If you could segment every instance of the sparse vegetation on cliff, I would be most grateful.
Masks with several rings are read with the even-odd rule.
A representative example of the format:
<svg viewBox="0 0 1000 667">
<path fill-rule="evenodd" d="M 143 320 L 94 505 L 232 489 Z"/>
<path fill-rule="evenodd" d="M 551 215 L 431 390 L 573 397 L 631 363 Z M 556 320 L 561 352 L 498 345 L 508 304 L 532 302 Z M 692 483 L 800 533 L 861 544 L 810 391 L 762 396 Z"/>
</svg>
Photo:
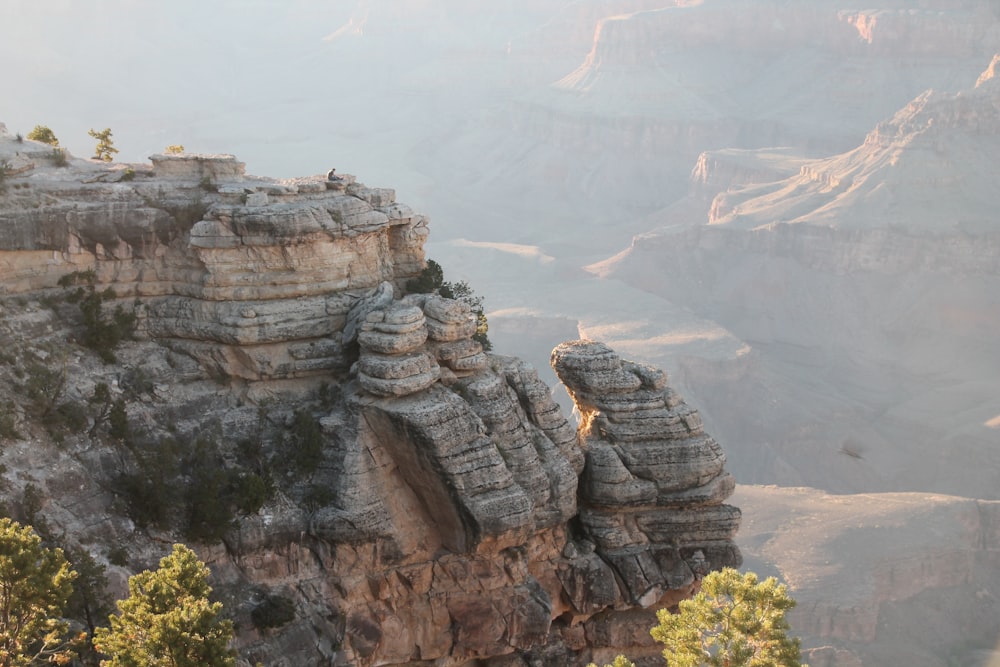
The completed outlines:
<svg viewBox="0 0 1000 667">
<path fill-rule="evenodd" d="M 809 667 L 801 663 L 799 638 L 788 636 L 789 625 L 785 617 L 786 612 L 795 606 L 795 602 L 787 593 L 787 588 L 772 576 L 760 582 L 755 572 L 741 574 L 732 567 L 708 574 L 702 582 L 701 589 L 693 598 L 681 601 L 676 614 L 664 608 L 657 612 L 658 624 L 649 631 L 654 639 L 665 645 L 663 656 L 668 667 Z M 624 656 L 619 655 L 609 667 L 636 667 Z M 593 662 L 587 667 L 598 667 Z"/>
<path fill-rule="evenodd" d="M 492 350 L 492 344 L 488 337 L 488 321 L 484 310 L 483 297 L 476 294 L 466 281 L 461 281 L 454 283 L 445 281 L 443 268 L 434 260 L 428 259 L 425 267 L 417 278 L 409 280 L 406 285 L 407 292 L 416 293 L 436 293 L 444 297 L 461 301 L 469 305 L 471 312 L 476 316 L 477 326 L 473 339 L 482 345 L 484 351 Z"/>
<path fill-rule="evenodd" d="M 42 125 L 37 125 L 28 133 L 27 138 L 30 140 L 37 141 L 48 144 L 54 147 L 59 147 L 59 141 L 55 134 L 49 127 Z"/>
<path fill-rule="evenodd" d="M 190 549 L 181 544 L 174 544 L 172 554 L 161 559 L 158 570 L 139 573 L 129 578 L 129 596 L 117 603 L 118 613 L 110 617 L 110 626 L 96 629 L 94 645 L 111 658 L 100 662 L 102 667 L 146 666 L 151 667 L 227 667 L 235 664 L 235 651 L 229 647 L 233 634 L 233 622 L 221 618 L 222 603 L 209 601 L 208 569 Z"/>
<path fill-rule="evenodd" d="M 785 617 L 786 612 L 795 606 L 795 601 L 787 594 L 787 587 L 772 576 L 760 582 L 755 573 L 749 572 L 741 575 L 736 569 L 728 568 L 706 575 L 701 590 L 693 599 L 681 601 L 677 615 L 663 609 L 657 613 L 659 624 L 651 630 L 652 637 L 665 645 L 663 656 L 671 667 L 800 667 L 800 639 L 788 635 L 789 625 Z"/>
<path fill-rule="evenodd" d="M 105 363 L 115 362 L 115 349 L 121 341 L 131 339 L 135 325 L 135 315 L 125 311 L 121 305 L 116 306 L 110 317 L 104 311 L 104 303 L 117 299 L 116 291 L 109 287 L 102 291 L 96 291 L 94 284 L 96 276 L 92 269 L 84 272 L 74 272 L 66 275 L 59 279 L 58 284 L 64 287 L 78 286 L 76 290 L 66 295 L 66 301 L 78 304 L 82 320 L 83 329 L 80 343 L 96 352 Z"/>
<path fill-rule="evenodd" d="M 110 162 L 113 160 L 113 156 L 119 152 L 117 148 L 113 147 L 112 132 L 110 128 L 105 128 L 104 130 L 98 131 L 91 129 L 87 133 L 98 142 L 95 147 L 94 159 Z"/>
<path fill-rule="evenodd" d="M 68 165 L 68 159 L 65 150 L 57 147 L 51 151 L 51 156 L 54 166 L 59 167 L 64 167 Z"/>
<path fill-rule="evenodd" d="M 67 634 L 70 626 L 60 617 L 72 592 L 72 582 L 77 577 L 60 549 L 50 549 L 43 546 L 41 537 L 29 526 L 24 526 L 8 518 L 1 518 L 0 523 L 0 632 L 0 667 L 24 667 L 45 662 L 68 663 L 72 656 Z"/>
</svg>

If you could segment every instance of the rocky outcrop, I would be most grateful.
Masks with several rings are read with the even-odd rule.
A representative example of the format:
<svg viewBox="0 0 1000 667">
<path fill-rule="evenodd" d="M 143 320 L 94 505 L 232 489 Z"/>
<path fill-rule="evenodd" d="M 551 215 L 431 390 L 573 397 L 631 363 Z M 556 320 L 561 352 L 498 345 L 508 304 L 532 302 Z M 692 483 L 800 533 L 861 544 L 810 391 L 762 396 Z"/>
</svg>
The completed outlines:
<svg viewBox="0 0 1000 667">
<path fill-rule="evenodd" d="M 185 441 L 213 451 L 199 466 L 254 459 L 240 470 L 269 478 L 273 493 L 261 508 L 233 520 L 222 544 L 201 546 L 241 628 L 237 643 L 245 664 L 349 665 L 580 665 L 626 648 L 635 657 L 656 653 L 648 633 L 655 607 L 672 605 L 692 591 L 699 575 L 740 560 L 731 540 L 740 514 L 721 502 L 733 488 L 719 448 L 657 370 L 630 364 L 596 342 L 566 344 L 553 357 L 585 417 L 580 430 L 572 426 L 533 367 L 514 357 L 487 354 L 475 339 L 478 319 L 467 304 L 435 294 L 401 294 L 408 278 L 422 269 L 426 222 L 383 188 L 368 188 L 347 177 L 332 188 L 321 177 L 278 181 L 247 176 L 234 156 L 168 156 L 128 168 L 72 159 L 65 168 L 41 163 L 6 178 L 9 194 L 0 201 L 0 275 L 11 294 L 0 335 L 16 349 L 0 368 L 0 394 L 14 397 L 20 380 L 7 366 L 46 358 L 73 339 L 74 306 L 61 300 L 66 282 L 114 289 L 116 305 L 133 307 L 142 340 L 124 345 L 110 367 L 70 342 L 63 394 L 86 403 L 100 381 L 125 404 L 127 420 L 141 434 L 129 446 L 182 447 Z M 168 522 L 142 530 L 117 512 L 111 489 L 129 463 L 104 451 L 102 415 L 65 445 L 82 456 L 55 455 L 58 465 L 46 467 L 35 449 L 19 448 L 5 460 L 19 489 L 32 480 L 52 489 L 51 520 L 80 543 L 127 543 L 138 567 L 166 536 Z M 252 611 L 271 590 L 295 602 L 295 617 L 272 632 L 253 626 Z M 19 423 L 27 423 L 30 406 L 18 397 Z M 44 299 L 51 306 L 16 306 L 26 299 Z M 19 150 L 12 138 L 0 136 L 0 148 Z M 17 336 L 41 337 L 30 343 L 11 343 Z M 116 565 L 119 584 L 129 571 Z"/>
<path fill-rule="evenodd" d="M 412 391 L 388 392 L 364 379 L 369 333 L 382 354 L 400 361 L 435 343 L 424 341 L 427 316 L 445 306 L 435 297 L 413 296 L 368 311 L 357 338 L 362 350 L 357 382 L 347 386 L 349 414 L 338 426 L 343 438 L 362 447 L 363 477 L 345 465 L 329 483 L 338 489 L 338 504 L 319 511 L 311 529 L 316 537 L 342 543 L 340 559 L 353 564 L 368 547 L 375 540 L 382 564 L 367 569 L 368 586 L 344 585 L 354 575 L 332 559 L 330 576 L 341 581 L 332 600 L 344 620 L 344 656 L 352 664 L 408 664 L 414 656 L 456 664 L 493 655 L 490 665 L 526 665 L 527 655 L 546 655 L 559 664 L 579 664 L 623 647 L 640 656 L 653 652 L 646 629 L 653 623 L 650 613 L 616 615 L 616 609 L 669 606 L 690 593 L 701 576 L 714 568 L 741 562 L 731 538 L 739 523 L 739 511 L 721 503 L 734 489 L 719 446 L 702 431 L 700 419 L 667 385 L 663 372 L 623 361 L 601 343 L 570 342 L 557 348 L 552 359 L 583 414 L 584 425 L 575 434 L 533 369 L 515 358 L 492 356 L 488 365 L 453 381 L 448 389 L 439 382 Z M 380 516 L 378 524 L 350 534 L 349 525 L 361 526 L 365 516 Z M 366 490 L 352 498 L 343 489 L 363 483 Z M 579 516 L 579 530 L 567 532 L 568 520 Z"/>
<path fill-rule="evenodd" d="M 151 166 L 128 167 L 71 159 L 65 168 L 37 161 L 30 173 L 15 175 L 0 205 L 0 280 L 9 294 L 53 287 L 67 273 L 95 270 L 97 284 L 113 284 L 119 297 L 143 300 L 142 333 L 158 340 L 168 340 L 218 372 L 251 380 L 293 378 L 340 370 L 350 365 L 340 338 L 351 306 L 367 291 L 385 281 L 401 284 L 421 271 L 427 220 L 396 200 L 391 188 L 367 188 L 347 176 L 343 190 L 328 190 L 322 177 L 281 181 L 245 175 L 243 164 L 232 156 L 154 155 Z M 0 155 L 48 155 L 36 142 L 20 142 L 3 138 Z"/>
<path fill-rule="evenodd" d="M 597 552 L 617 570 L 631 602 L 648 606 L 669 592 L 687 588 L 711 569 L 739 565 L 742 559 L 732 540 L 739 526 L 740 510 L 721 503 L 734 491 L 734 479 L 724 471 L 725 457 L 719 445 L 704 432 L 698 412 L 688 407 L 668 385 L 665 372 L 622 360 L 608 347 L 599 342 L 577 341 L 560 345 L 553 352 L 553 366 L 581 413 L 580 436 L 588 459 L 581 481 L 581 522 L 597 547 Z"/>
</svg>

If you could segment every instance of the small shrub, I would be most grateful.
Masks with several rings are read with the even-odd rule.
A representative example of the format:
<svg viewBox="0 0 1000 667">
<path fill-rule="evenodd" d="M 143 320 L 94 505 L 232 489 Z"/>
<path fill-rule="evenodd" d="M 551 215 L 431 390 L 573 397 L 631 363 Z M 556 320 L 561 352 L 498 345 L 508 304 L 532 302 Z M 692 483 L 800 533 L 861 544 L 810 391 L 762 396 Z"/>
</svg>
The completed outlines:
<svg viewBox="0 0 1000 667">
<path fill-rule="evenodd" d="M 124 567 L 128 565 L 128 552 L 124 546 L 119 545 L 111 548 L 107 554 L 108 561 L 112 564 L 117 566 Z"/>
<path fill-rule="evenodd" d="M 95 151 L 94 159 L 110 162 L 113 160 L 113 155 L 119 152 L 113 145 L 112 132 L 110 128 L 106 128 L 100 132 L 90 128 L 88 135 L 97 140 Z"/>
<path fill-rule="evenodd" d="M 35 484 L 29 483 L 23 490 L 21 503 L 22 515 L 24 519 L 24 523 L 31 525 L 42 538 L 47 541 L 51 538 L 51 531 L 46 519 L 41 512 L 44 505 L 44 496 L 41 491 Z"/>
<path fill-rule="evenodd" d="M 428 259 L 425 267 L 417 278 L 408 280 L 406 284 L 406 291 L 413 293 L 430 293 L 435 291 L 443 285 L 444 279 L 443 269 L 436 261 Z"/>
<path fill-rule="evenodd" d="M 107 363 L 112 363 L 116 360 L 115 349 L 121 341 L 131 339 L 135 324 L 135 314 L 126 313 L 120 305 L 116 307 L 110 319 L 104 314 L 103 302 L 117 298 L 114 290 L 110 287 L 99 293 L 91 287 L 89 292 L 85 292 L 78 304 L 83 320 L 83 330 L 81 341 L 83 345 L 97 352 L 100 358 Z"/>
<path fill-rule="evenodd" d="M 190 540 L 208 543 L 220 541 L 235 525 L 235 518 L 230 499 L 232 475 L 219 462 L 206 463 L 195 470 L 189 484 L 186 485 L 186 523 L 183 527 L 185 536 Z"/>
<path fill-rule="evenodd" d="M 425 267 L 417 278 L 407 281 L 406 286 L 407 291 L 413 293 L 428 293 L 437 292 L 440 296 L 461 301 L 469 305 L 471 311 L 476 317 L 477 328 L 472 338 L 481 344 L 484 351 L 492 351 L 492 344 L 488 337 L 488 323 L 483 304 L 483 298 L 475 293 L 466 281 L 461 281 L 454 283 L 445 281 L 442 267 L 436 261 L 428 259 Z"/>
<path fill-rule="evenodd" d="M 56 284 L 62 287 L 67 287 L 77 285 L 93 285 L 96 280 L 96 272 L 92 269 L 88 269 L 84 271 L 75 271 L 60 277 Z"/>
<path fill-rule="evenodd" d="M 213 192 L 217 190 L 210 177 L 206 175 L 200 180 L 199 185 L 202 189 L 208 192 Z"/>
<path fill-rule="evenodd" d="M 86 409 L 80 403 L 69 401 L 59 404 L 52 413 L 51 417 L 47 425 L 50 433 L 64 431 L 74 434 L 80 433 L 87 425 L 89 421 Z"/>
<path fill-rule="evenodd" d="M 185 150 L 184 145 L 169 145 L 164 149 L 164 153 L 174 155 L 184 154 Z"/>
<path fill-rule="evenodd" d="M 16 416 L 13 403 L 8 401 L 0 411 L 0 438 L 8 440 L 21 440 L 23 437 L 16 427 Z"/>
<path fill-rule="evenodd" d="M 109 435 L 116 440 L 123 442 L 129 439 L 129 428 L 125 400 L 120 398 L 111 404 L 108 414 Z"/>
<path fill-rule="evenodd" d="M 49 127 L 42 125 L 36 125 L 30 133 L 26 136 L 30 140 L 37 141 L 48 144 L 54 147 L 59 147 L 59 142 L 54 133 Z"/>
<path fill-rule="evenodd" d="M 108 583 L 105 567 L 94 559 L 89 552 L 80 547 L 69 547 L 64 550 L 68 560 L 78 575 L 73 587 L 65 612 L 66 617 L 80 620 L 86 625 L 91 636 L 97 626 L 105 624 L 114 607 L 107 590 Z"/>
<path fill-rule="evenodd" d="M 135 177 L 135 173 L 134 169 L 130 168 L 126 168 L 122 175 L 122 181 L 132 181 Z"/>
<path fill-rule="evenodd" d="M 30 402 L 29 409 L 33 415 L 40 420 L 47 419 L 54 409 L 62 395 L 65 387 L 66 377 L 64 369 L 52 369 L 38 362 L 31 362 L 25 370 L 25 379 L 20 388 L 22 393 Z"/>
<path fill-rule="evenodd" d="M 17 132 L 15 136 L 15 141 L 18 143 L 23 143 L 24 139 L 23 135 L 19 132 Z"/>
<path fill-rule="evenodd" d="M 308 488 L 303 497 L 302 505 L 309 511 L 313 512 L 321 508 L 329 505 L 334 501 L 335 497 L 333 490 L 327 486 L 318 484 L 313 484 Z"/>
<path fill-rule="evenodd" d="M 295 604 L 290 598 L 280 595 L 268 594 L 260 604 L 255 607 L 251 613 L 251 620 L 256 628 L 262 630 L 281 627 L 295 619 Z"/>
<path fill-rule="evenodd" d="M 165 439 L 157 442 L 140 444 L 127 441 L 123 443 L 127 452 L 131 453 L 133 461 L 118 474 L 113 485 L 125 502 L 127 515 L 140 527 L 154 526 L 166 529 L 171 515 L 179 505 L 181 491 L 178 487 L 177 479 L 179 475 L 182 456 L 182 447 L 172 439 Z"/>
<path fill-rule="evenodd" d="M 334 406 L 340 398 L 342 393 L 341 387 L 337 385 L 332 385 L 327 382 L 322 382 L 317 390 L 317 399 L 321 407 L 328 410 Z"/>
<path fill-rule="evenodd" d="M 55 167 L 66 167 L 68 164 L 68 160 L 66 152 L 62 149 L 58 148 L 54 148 L 51 153 L 50 156 Z"/>
<path fill-rule="evenodd" d="M 292 465 L 293 470 L 303 475 L 310 475 L 316 470 L 322 459 L 323 451 L 323 440 L 321 427 L 317 419 L 311 414 L 303 409 L 296 412 L 291 431 L 290 455 L 289 459 Z"/>
<path fill-rule="evenodd" d="M 268 500 L 273 498 L 275 490 L 273 481 L 256 473 L 250 472 L 240 475 L 236 478 L 235 501 L 238 510 L 245 515 L 256 514 Z"/>
</svg>

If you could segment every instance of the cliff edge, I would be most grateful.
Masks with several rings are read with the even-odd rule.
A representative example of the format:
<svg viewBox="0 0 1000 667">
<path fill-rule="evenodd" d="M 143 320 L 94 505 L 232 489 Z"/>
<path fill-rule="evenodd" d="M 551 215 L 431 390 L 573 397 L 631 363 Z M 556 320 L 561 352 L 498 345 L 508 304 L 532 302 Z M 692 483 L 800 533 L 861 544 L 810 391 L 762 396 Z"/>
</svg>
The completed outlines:
<svg viewBox="0 0 1000 667">
<path fill-rule="evenodd" d="M 433 294 L 407 294 L 407 282 L 423 269 L 427 219 L 396 200 L 393 190 L 316 177 L 280 180 L 249 176 L 234 156 L 153 155 L 150 164 L 122 165 L 79 160 L 2 132 L 0 155 L 7 163 L 0 200 L 0 262 L 3 356 L 0 391 L 5 402 L 3 491 L 12 512 L 87 552 L 108 570 L 110 592 L 120 595 L 128 574 L 153 564 L 169 541 L 193 542 L 213 570 L 215 586 L 239 628 L 240 660 L 246 664 L 457 665 L 585 664 L 627 650 L 639 658 L 659 655 L 647 633 L 658 607 L 675 605 L 709 570 L 742 562 L 734 541 L 740 511 L 723 503 L 735 487 L 720 446 L 704 432 L 700 417 L 668 385 L 664 372 L 624 361 L 605 345 L 590 341 L 567 342 L 553 352 L 553 366 L 575 399 L 583 424 L 571 425 L 533 368 L 516 358 L 483 352 L 469 305 Z M 286 615 L 262 614 L 276 599 L 291 605 Z"/>
</svg>

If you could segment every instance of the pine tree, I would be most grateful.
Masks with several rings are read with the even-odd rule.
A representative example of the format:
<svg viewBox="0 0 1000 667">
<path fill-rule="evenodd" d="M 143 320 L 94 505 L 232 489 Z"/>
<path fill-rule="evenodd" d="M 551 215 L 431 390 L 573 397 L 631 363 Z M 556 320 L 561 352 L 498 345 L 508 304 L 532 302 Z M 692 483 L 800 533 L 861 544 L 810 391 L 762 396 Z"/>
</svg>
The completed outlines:
<svg viewBox="0 0 1000 667">
<path fill-rule="evenodd" d="M 93 644 L 111 659 L 101 661 L 101 667 L 232 667 L 235 663 L 235 651 L 228 647 L 234 633 L 232 622 L 220 618 L 222 603 L 209 601 L 208 569 L 188 547 L 175 543 L 172 553 L 162 559 L 157 571 L 145 571 L 131 577 L 129 581 L 129 597 L 116 603 L 120 612 L 110 618 L 110 628 L 97 628 Z"/>
<path fill-rule="evenodd" d="M 40 536 L 31 528 L 4 517 L 0 522 L 0 667 L 23 667 L 45 661 L 68 662 L 71 655 L 66 641 L 67 623 L 59 618 L 72 591 L 72 583 L 77 575 L 70 567 L 60 549 L 48 549 L 42 546 Z"/>
<path fill-rule="evenodd" d="M 37 141 L 48 144 L 54 147 L 59 147 L 59 141 L 52 130 L 49 127 L 41 125 L 36 125 L 32 131 L 28 133 L 27 138 L 30 140 Z"/>
<path fill-rule="evenodd" d="M 679 603 L 679 613 L 673 614 L 666 610 L 660 610 L 657 615 L 660 623 L 651 630 L 652 637 L 666 646 L 663 655 L 670 667 L 808 667 L 801 664 L 799 639 L 787 635 L 789 626 L 784 614 L 796 604 L 787 594 L 787 587 L 771 577 L 760 583 L 755 573 L 741 574 L 733 568 L 726 569 L 706 575 L 700 591 L 694 598 Z"/>
<path fill-rule="evenodd" d="M 113 155 L 119 153 L 118 149 L 114 148 L 112 138 L 112 132 L 110 128 L 106 128 L 99 132 L 93 129 L 89 130 L 88 134 L 98 142 L 95 148 L 95 152 L 94 159 L 102 160 L 108 162 L 113 161 Z"/>
</svg>

